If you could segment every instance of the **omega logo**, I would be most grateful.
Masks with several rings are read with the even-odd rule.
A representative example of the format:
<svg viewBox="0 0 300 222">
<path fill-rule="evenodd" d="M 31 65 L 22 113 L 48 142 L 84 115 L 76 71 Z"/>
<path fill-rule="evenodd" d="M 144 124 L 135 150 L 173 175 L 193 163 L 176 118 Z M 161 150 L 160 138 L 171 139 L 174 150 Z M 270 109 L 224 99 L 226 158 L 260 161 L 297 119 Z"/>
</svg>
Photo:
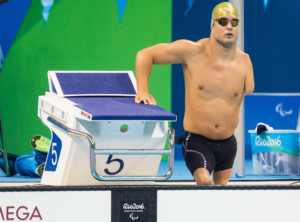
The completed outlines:
<svg viewBox="0 0 300 222">
<path fill-rule="evenodd" d="M 33 210 L 25 206 L 11 206 L 1 207 L 0 205 L 0 219 L 2 219 L 2 221 L 19 221 L 17 220 L 26 221 L 26 220 L 30 221 L 35 218 L 41 220 L 43 220 L 40 212 L 37 206 L 35 206 L 35 208 Z"/>
</svg>

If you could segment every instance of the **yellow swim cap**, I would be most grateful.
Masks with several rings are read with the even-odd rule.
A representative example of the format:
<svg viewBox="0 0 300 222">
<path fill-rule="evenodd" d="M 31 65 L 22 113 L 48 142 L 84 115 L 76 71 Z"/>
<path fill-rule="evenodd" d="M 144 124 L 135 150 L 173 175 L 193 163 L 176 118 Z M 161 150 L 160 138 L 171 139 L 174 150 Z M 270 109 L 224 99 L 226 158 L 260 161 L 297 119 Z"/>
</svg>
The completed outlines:
<svg viewBox="0 0 300 222">
<path fill-rule="evenodd" d="M 227 2 L 224 2 L 219 4 L 213 9 L 212 16 L 211 25 L 211 29 L 213 25 L 215 20 L 216 19 L 223 16 L 233 16 L 238 18 L 238 12 L 235 6 L 231 3 Z"/>
</svg>

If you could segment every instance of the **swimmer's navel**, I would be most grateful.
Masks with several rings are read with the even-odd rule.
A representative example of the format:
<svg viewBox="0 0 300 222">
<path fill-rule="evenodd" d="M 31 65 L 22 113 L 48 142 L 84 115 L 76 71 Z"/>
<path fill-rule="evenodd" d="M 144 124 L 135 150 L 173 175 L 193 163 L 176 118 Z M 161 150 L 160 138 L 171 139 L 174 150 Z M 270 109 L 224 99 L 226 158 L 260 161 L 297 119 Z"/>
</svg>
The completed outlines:
<svg viewBox="0 0 300 222">
<path fill-rule="evenodd" d="M 215 128 L 218 129 L 219 127 L 219 125 L 217 124 L 215 124 Z"/>
<path fill-rule="evenodd" d="M 234 97 L 238 97 L 238 93 L 236 93 L 235 92 Z"/>
<path fill-rule="evenodd" d="M 201 85 L 197 88 L 200 90 L 203 90 L 204 88 L 205 87 Z"/>
</svg>

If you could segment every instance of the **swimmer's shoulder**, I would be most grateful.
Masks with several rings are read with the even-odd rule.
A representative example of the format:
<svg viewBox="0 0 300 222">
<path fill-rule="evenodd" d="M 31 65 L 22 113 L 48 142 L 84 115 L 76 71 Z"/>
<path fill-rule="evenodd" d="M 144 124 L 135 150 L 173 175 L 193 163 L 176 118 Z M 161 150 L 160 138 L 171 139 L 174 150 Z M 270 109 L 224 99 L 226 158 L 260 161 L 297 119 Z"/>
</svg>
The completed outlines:
<svg viewBox="0 0 300 222">
<path fill-rule="evenodd" d="M 191 51 L 195 51 L 199 52 L 199 50 L 201 51 L 205 49 L 205 48 L 208 43 L 208 39 L 201 39 L 195 42 L 190 40 L 182 39 L 175 41 L 172 44 L 183 47 L 188 50 Z"/>
<path fill-rule="evenodd" d="M 205 38 L 201 39 L 196 42 L 197 46 L 197 52 L 200 53 L 210 53 L 211 51 L 211 47 L 209 38 Z"/>
<path fill-rule="evenodd" d="M 246 65 L 252 65 L 251 60 L 249 54 L 246 53 L 238 49 L 237 50 L 237 57 L 239 61 L 240 59 L 240 62 L 245 64 Z"/>
</svg>

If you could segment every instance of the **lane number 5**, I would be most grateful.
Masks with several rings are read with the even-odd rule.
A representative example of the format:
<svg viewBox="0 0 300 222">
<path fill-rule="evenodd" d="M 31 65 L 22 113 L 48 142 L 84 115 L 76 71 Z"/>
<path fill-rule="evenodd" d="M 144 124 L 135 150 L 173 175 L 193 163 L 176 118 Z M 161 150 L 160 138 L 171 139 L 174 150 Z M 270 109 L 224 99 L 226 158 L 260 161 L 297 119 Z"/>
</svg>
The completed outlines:
<svg viewBox="0 0 300 222">
<path fill-rule="evenodd" d="M 108 164 L 108 165 L 115 162 L 119 164 L 119 168 L 116 171 L 112 172 L 107 168 L 104 169 L 104 172 L 109 175 L 115 175 L 121 172 L 124 167 L 124 163 L 123 160 L 117 158 L 113 159 L 113 155 L 109 155 L 108 159 L 107 160 L 106 164 Z"/>
<path fill-rule="evenodd" d="M 51 152 L 52 156 L 51 154 L 51 160 L 53 166 L 54 164 L 54 167 L 57 163 L 57 150 L 56 152 L 55 148 L 57 145 L 57 143 L 52 143 L 52 147 Z"/>
</svg>

